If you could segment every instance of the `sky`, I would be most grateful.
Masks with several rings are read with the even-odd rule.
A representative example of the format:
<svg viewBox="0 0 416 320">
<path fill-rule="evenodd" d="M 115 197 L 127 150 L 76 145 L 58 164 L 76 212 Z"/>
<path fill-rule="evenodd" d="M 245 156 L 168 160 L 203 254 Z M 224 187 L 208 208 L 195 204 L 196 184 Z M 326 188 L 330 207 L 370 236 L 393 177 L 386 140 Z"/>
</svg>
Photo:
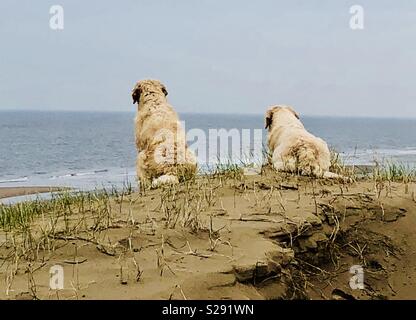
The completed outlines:
<svg viewBox="0 0 416 320">
<path fill-rule="evenodd" d="M 135 111 L 130 94 L 135 81 L 151 78 L 162 80 L 169 92 L 169 100 L 178 112 L 221 113 L 248 113 L 263 114 L 269 105 L 290 104 L 301 114 L 327 116 L 416 117 L 416 5 L 414 0 L 362 0 L 348 1 L 319 0 L 287 1 L 267 0 L 125 0 L 121 1 L 77 0 L 12 0 L 0 0 L 0 110 L 68 110 L 91 111 Z M 364 10 L 364 29 L 350 29 L 350 6 L 360 4 Z M 61 5 L 64 10 L 64 30 L 50 29 L 51 5 Z"/>
</svg>

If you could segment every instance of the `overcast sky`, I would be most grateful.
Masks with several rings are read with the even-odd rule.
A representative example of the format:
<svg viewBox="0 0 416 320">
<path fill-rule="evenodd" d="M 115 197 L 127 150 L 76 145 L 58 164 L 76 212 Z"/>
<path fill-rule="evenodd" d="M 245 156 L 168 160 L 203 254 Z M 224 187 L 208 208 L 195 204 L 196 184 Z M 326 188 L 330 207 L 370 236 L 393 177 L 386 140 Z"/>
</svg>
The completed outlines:
<svg viewBox="0 0 416 320">
<path fill-rule="evenodd" d="M 138 79 L 157 78 L 166 84 L 171 102 L 179 112 L 263 113 L 267 106 L 274 104 L 291 104 L 303 115 L 416 117 L 416 1 L 366 0 L 347 1 L 339 0 L 268 1 L 216 0 L 125 0 L 121 1 L 77 0 L 0 0 L 0 109 L 133 111 L 131 89 Z M 49 28 L 50 7 L 56 3 L 64 7 L 64 30 L 56 31 Z M 358 4 L 364 7 L 364 30 L 351 30 L 350 25 L 350 6 Z"/>
</svg>

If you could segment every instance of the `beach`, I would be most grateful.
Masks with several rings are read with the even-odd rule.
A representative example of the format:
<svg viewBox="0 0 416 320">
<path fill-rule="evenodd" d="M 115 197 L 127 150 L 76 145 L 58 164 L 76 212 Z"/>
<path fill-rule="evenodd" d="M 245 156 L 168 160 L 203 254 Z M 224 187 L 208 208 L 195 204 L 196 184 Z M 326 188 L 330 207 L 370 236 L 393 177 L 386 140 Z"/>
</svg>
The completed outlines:
<svg viewBox="0 0 416 320">
<path fill-rule="evenodd" d="M 200 318 L 216 315 L 263 318 L 280 312 L 281 300 L 416 300 L 416 66 L 415 59 L 416 9 L 414 1 L 321 1 L 318 5 L 310 1 L 126 1 L 122 3 L 72 0 L 29 5 L 29 1 L 2 1 L 0 5 L 2 52 L 0 66 L 0 300 L 132 300 L 133 310 L 151 318 Z M 122 308 L 108 304 L 99 310 L 127 312 L 123 302 Z M 290 302 L 291 313 L 302 309 Z"/>
<path fill-rule="evenodd" d="M 64 187 L 46 187 L 36 186 L 30 187 L 0 187 L 0 199 L 21 196 L 37 194 L 43 193 L 47 193 L 51 192 L 58 191 L 65 189 Z"/>
<path fill-rule="evenodd" d="M 227 161 L 224 143 L 220 145 L 219 153 L 223 158 L 210 159 L 209 150 L 217 155 L 217 148 L 210 148 L 211 138 L 203 139 L 207 157 L 199 160 L 200 172 L 195 179 L 170 187 L 138 190 L 134 165 L 137 154 L 134 145 L 132 130 L 127 124 L 132 118 L 130 114 L 33 113 L 29 117 L 36 119 L 37 126 L 25 120 L 28 115 L 12 113 L 0 119 L 5 119 L 0 147 L 14 146 L 12 154 L 19 154 L 21 162 L 6 156 L 0 165 L 0 256 L 2 262 L 0 269 L 0 299 L 315 299 L 415 299 L 416 273 L 415 227 L 416 153 L 407 128 L 414 128 L 415 121 L 389 120 L 306 118 L 307 125 L 334 146 L 332 170 L 344 176 L 345 180 L 325 180 L 276 172 L 263 163 L 265 159 L 249 159 L 247 165 L 240 145 L 235 150 L 242 159 L 237 166 Z M 238 122 L 238 133 L 246 128 L 253 133 L 263 121 L 261 116 L 221 116 L 207 115 L 202 123 L 197 115 L 186 115 L 187 129 L 202 128 L 204 133 L 219 126 L 229 130 Z M 51 272 L 56 269 L 64 273 L 62 287 L 50 288 Z M 265 138 L 266 131 L 251 136 L 250 144 L 260 146 Z M 364 275 L 364 288 L 350 281 L 355 271 Z M 373 137 L 362 131 L 369 128 L 374 131 L 386 128 L 386 135 Z M 19 138 L 15 137 L 11 128 L 18 128 Z M 378 144 L 377 152 L 372 153 L 372 143 Z M 98 124 L 92 133 L 90 126 L 91 121 Z"/>
<path fill-rule="evenodd" d="M 315 179 L 263 170 L 261 174 L 246 176 L 235 170 L 225 172 L 201 176 L 193 181 L 175 186 L 137 192 L 131 190 L 110 194 L 97 192 L 90 195 L 66 195 L 44 204 L 27 204 L 26 218 L 18 222 L 13 219 L 13 210 L 5 211 L 3 230 L 0 235 L 0 254 L 4 260 L 0 272 L 0 276 L 7 280 L 0 285 L 0 299 L 289 299 L 415 299 L 413 288 L 416 286 L 415 213 L 416 182 L 399 179 L 389 180 L 382 176 L 355 179 L 351 182 Z M 50 269 L 61 266 L 65 275 L 61 290 L 50 290 Z M 364 287 L 360 289 L 351 285 L 352 267 L 364 272 Z"/>
</svg>

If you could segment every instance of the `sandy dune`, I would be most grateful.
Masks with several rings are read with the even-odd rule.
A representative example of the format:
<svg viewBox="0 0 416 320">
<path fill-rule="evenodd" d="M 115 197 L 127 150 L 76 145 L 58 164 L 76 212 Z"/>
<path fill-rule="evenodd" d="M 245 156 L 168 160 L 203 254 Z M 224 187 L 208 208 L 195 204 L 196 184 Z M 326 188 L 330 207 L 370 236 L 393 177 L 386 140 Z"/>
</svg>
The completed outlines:
<svg viewBox="0 0 416 320">
<path fill-rule="evenodd" d="M 416 275 L 416 204 L 414 196 L 416 189 L 415 183 L 377 183 L 366 180 L 345 184 L 272 173 L 259 176 L 199 178 L 193 183 L 172 189 L 149 190 L 144 193 L 119 196 L 95 203 L 72 206 L 71 213 L 63 215 L 45 239 L 37 231 L 41 225 L 47 231 L 47 223 L 35 218 L 32 229 L 33 250 L 26 244 L 27 250 L 23 252 L 9 241 L 12 231 L 0 233 L 0 254 L 5 263 L 0 268 L 0 297 L 6 299 L 170 299 L 415 299 Z M 62 265 L 65 273 L 64 290 L 49 290 L 49 269 L 55 265 Z M 348 285 L 351 277 L 350 268 L 354 264 L 363 266 L 365 274 L 365 290 L 353 289 Z M 18 263 L 11 258 L 15 252 L 21 253 Z"/>
</svg>

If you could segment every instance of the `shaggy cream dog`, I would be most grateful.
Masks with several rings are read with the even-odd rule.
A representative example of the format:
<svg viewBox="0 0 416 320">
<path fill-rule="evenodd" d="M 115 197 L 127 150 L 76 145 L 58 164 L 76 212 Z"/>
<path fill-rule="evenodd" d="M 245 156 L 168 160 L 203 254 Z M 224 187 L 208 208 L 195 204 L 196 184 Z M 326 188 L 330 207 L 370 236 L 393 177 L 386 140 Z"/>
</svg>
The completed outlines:
<svg viewBox="0 0 416 320">
<path fill-rule="evenodd" d="M 299 119 L 299 115 L 290 107 L 286 106 L 274 106 L 269 108 L 265 117 L 266 129 L 269 129 L 268 140 L 269 149 L 272 153 L 272 163 L 274 168 L 279 171 L 295 172 L 304 175 L 308 175 L 317 177 L 336 178 L 340 177 L 339 175 L 329 172 L 331 161 L 330 152 L 326 142 L 308 132 Z"/>
<path fill-rule="evenodd" d="M 188 149 L 184 131 L 179 121 L 178 115 L 167 101 L 166 97 L 168 93 L 165 86 L 159 80 L 144 80 L 137 82 L 132 92 L 133 103 L 138 105 L 137 114 L 135 120 L 135 126 L 136 146 L 138 150 L 137 167 L 137 174 L 141 183 L 151 182 L 153 187 L 157 187 L 163 184 L 170 184 L 177 183 L 182 180 L 190 178 L 196 174 L 197 167 L 195 155 Z"/>
</svg>

